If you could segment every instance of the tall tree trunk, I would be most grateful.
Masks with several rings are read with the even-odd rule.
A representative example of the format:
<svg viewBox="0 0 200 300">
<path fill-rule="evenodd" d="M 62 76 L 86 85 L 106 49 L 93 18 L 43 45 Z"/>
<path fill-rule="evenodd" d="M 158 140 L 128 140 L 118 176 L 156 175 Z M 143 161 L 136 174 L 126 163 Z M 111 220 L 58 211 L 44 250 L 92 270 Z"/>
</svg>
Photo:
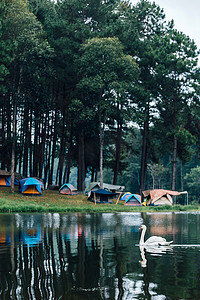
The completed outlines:
<svg viewBox="0 0 200 300">
<path fill-rule="evenodd" d="M 51 167 L 48 180 L 48 184 L 51 185 L 53 181 L 53 175 L 54 167 L 55 155 L 56 149 L 57 133 L 57 123 L 58 117 L 58 113 L 56 110 L 55 114 L 54 125 L 53 138 L 53 142 L 51 158 Z"/>
<path fill-rule="evenodd" d="M 0 123 L 1 129 L 0 127 L 1 132 L 0 139 L 1 137 L 0 145 L 1 149 L 4 148 L 5 150 L 5 138 L 6 134 L 5 130 L 6 126 L 5 117 L 5 108 L 3 105 L 2 109 L 2 113 Z M 1 158 L 1 169 L 4 170 L 5 168 L 5 161 L 3 155 Z"/>
<path fill-rule="evenodd" d="M 40 144 L 39 167 L 39 178 L 42 178 L 43 168 L 44 168 L 45 154 L 46 138 L 47 132 L 46 127 L 47 129 L 48 116 L 43 114 L 41 125 L 42 127 L 42 131 Z"/>
<path fill-rule="evenodd" d="M 100 189 L 103 189 L 103 137 L 100 137 L 100 185 Z M 103 134 L 101 132 L 100 136 Z"/>
<path fill-rule="evenodd" d="M 91 180 L 92 183 L 94 181 L 94 177 L 95 171 L 94 167 L 92 167 Z"/>
<path fill-rule="evenodd" d="M 181 162 L 181 166 L 180 169 L 181 167 L 180 173 L 181 171 L 180 177 L 181 177 L 180 179 L 181 183 L 180 181 L 181 187 L 181 191 L 184 191 L 184 180 L 183 173 L 183 169 L 182 160 Z"/>
<path fill-rule="evenodd" d="M 118 123 L 117 130 L 117 134 L 116 147 L 115 164 L 114 174 L 113 183 L 115 185 L 117 184 L 117 180 L 119 169 L 120 158 L 121 148 L 122 132 L 122 124 Z"/>
<path fill-rule="evenodd" d="M 7 100 L 6 98 L 7 103 L 6 108 L 6 114 L 7 126 L 7 130 L 6 135 L 8 140 L 10 139 L 12 135 L 11 130 L 12 119 L 11 118 L 12 112 L 11 99 L 10 94 L 9 92 L 6 96 Z M 11 161 L 7 161 L 7 169 L 10 170 L 11 170 Z M 12 148 L 10 153 L 10 149 L 9 151 L 9 155 L 12 156 Z"/>
<path fill-rule="evenodd" d="M 176 180 L 176 166 L 177 160 L 176 162 L 177 156 L 177 137 L 175 133 L 174 133 L 173 140 L 173 150 L 172 167 L 172 172 L 171 185 L 171 189 L 174 190 L 175 190 Z M 178 99 L 175 94 L 174 99 L 176 100 L 173 103 L 173 126 L 174 132 L 176 132 L 177 128 L 177 107 L 176 103 L 178 102 Z M 177 86 L 177 91 L 175 92 L 180 93 L 178 92 L 178 88 Z M 176 79 L 176 75 L 177 75 L 176 73 L 175 77 Z"/>
<path fill-rule="evenodd" d="M 10 94 L 8 93 L 9 94 L 5 97 L 8 97 L 7 102 L 6 108 L 6 112 L 7 128 L 7 137 L 11 137 L 11 122 L 12 124 L 11 117 L 11 110 L 12 112 L 11 103 Z"/>
<path fill-rule="evenodd" d="M 143 133 L 142 153 L 141 160 L 140 178 L 140 195 L 143 193 L 141 192 L 145 190 L 146 175 L 147 165 L 147 158 L 148 154 L 147 149 L 147 143 L 149 127 L 149 104 L 148 104 L 145 109 L 145 117 Z"/>
<path fill-rule="evenodd" d="M 69 145 L 68 154 L 66 166 L 65 177 L 67 177 L 66 182 L 69 182 L 70 173 L 71 163 L 72 157 L 72 153 L 73 137 L 73 121 L 71 121 L 70 132 L 70 138 Z"/>
<path fill-rule="evenodd" d="M 177 138 L 174 134 L 173 143 L 173 154 L 172 169 L 172 176 L 171 189 L 174 190 L 175 190 L 175 186 L 176 172 L 176 166 L 177 160 L 176 162 L 177 154 Z"/>
<path fill-rule="evenodd" d="M 23 148 L 22 147 L 24 138 L 23 136 L 23 132 L 20 137 L 20 143 L 21 149 L 19 153 L 18 154 L 18 159 L 15 159 L 15 173 L 16 171 L 17 165 L 18 167 L 18 173 L 21 174 L 22 172 L 21 168 L 22 170 L 23 151 Z"/>
<path fill-rule="evenodd" d="M 63 88 L 63 94 L 62 101 L 61 105 L 63 118 L 62 123 L 61 143 L 60 148 L 59 165 L 59 186 L 60 186 L 64 183 L 63 180 L 63 169 L 65 157 L 66 138 L 66 133 L 67 129 L 66 126 L 68 123 L 68 116 L 67 111 L 66 109 L 68 105 L 67 100 L 69 100 L 66 95 L 66 87 L 64 83 Z"/>
<path fill-rule="evenodd" d="M 0 107 L 0 149 L 4 150 L 3 149 L 3 136 L 4 132 L 3 134 L 2 119 L 2 112 L 3 108 L 1 109 Z M 1 151 L 0 156 L 0 169 L 3 169 L 1 168 L 2 164 L 2 160 L 3 156 Z M 1 102 L 1 98 L 0 100 Z"/>
<path fill-rule="evenodd" d="M 16 168 L 15 163 L 15 149 L 16 137 L 17 119 L 17 108 L 16 97 L 19 97 L 20 93 L 21 84 L 22 78 L 23 66 L 23 62 L 19 69 L 19 76 L 16 81 L 15 79 L 17 78 L 14 79 L 13 84 L 14 84 L 14 86 L 17 81 L 17 94 L 13 96 L 12 95 L 13 105 L 13 133 L 12 138 L 13 136 L 12 145 L 11 164 L 11 193 L 15 192 L 14 191 L 14 173 Z"/>
<path fill-rule="evenodd" d="M 85 158 L 84 135 L 84 129 L 82 128 L 79 133 L 79 141 L 78 158 L 78 189 L 79 191 L 83 191 L 85 187 Z"/>
<path fill-rule="evenodd" d="M 101 107 L 100 106 L 99 113 L 99 124 L 100 136 L 99 134 L 100 138 L 100 164 L 99 162 L 100 170 L 100 189 L 103 189 L 103 154 L 104 138 L 104 132 L 106 119 L 106 115 L 105 113 L 102 117 L 101 112 L 102 114 L 101 109 Z"/>
<path fill-rule="evenodd" d="M 58 180 L 59 174 L 59 165 L 58 163 L 56 174 L 56 185 L 58 185 L 59 184 Z"/>
<path fill-rule="evenodd" d="M 67 182 L 68 183 L 69 182 L 68 178 L 66 181 L 67 171 L 67 162 L 65 165 L 63 178 L 63 182 L 66 183 Z"/>
<path fill-rule="evenodd" d="M 33 111 L 31 108 L 30 113 L 30 123 L 28 135 L 29 143 L 29 150 L 30 154 L 29 158 L 29 162 L 30 176 L 33 176 L 33 163 L 32 144 L 31 136 L 32 126 L 33 115 Z"/>
<path fill-rule="evenodd" d="M 24 122 L 23 126 L 24 134 L 24 147 L 23 164 L 23 171 L 22 173 L 24 177 L 27 177 L 27 173 L 28 159 L 28 131 L 29 115 L 29 110 L 26 106 L 24 112 Z"/>
<path fill-rule="evenodd" d="M 70 176 L 71 161 L 71 157 L 70 157 L 67 163 L 66 168 L 67 168 L 66 171 L 66 182 L 69 182 Z"/>
<path fill-rule="evenodd" d="M 34 144 L 33 161 L 33 176 L 36 177 L 38 176 L 38 155 L 39 149 L 38 151 L 39 143 L 39 116 L 37 111 L 35 109 L 35 125 L 34 140 Z"/>
<path fill-rule="evenodd" d="M 14 179 L 15 163 L 15 147 L 16 131 L 16 115 L 17 111 L 16 102 L 14 102 L 13 107 L 13 129 L 12 140 L 13 138 L 12 143 L 12 147 L 11 164 L 11 193 L 14 193 Z"/>
<path fill-rule="evenodd" d="M 52 138 L 51 140 L 52 132 L 50 128 L 51 128 L 51 127 L 48 121 L 47 126 L 47 142 L 48 140 L 46 147 L 46 161 L 45 159 L 46 163 L 44 170 L 44 175 L 46 187 L 47 187 L 47 179 L 49 174 L 50 164 L 51 154 Z"/>
<path fill-rule="evenodd" d="M 98 170 L 96 170 L 95 177 L 95 182 L 99 181 L 98 180 Z"/>
<path fill-rule="evenodd" d="M 58 100 L 58 89 L 56 92 L 56 100 L 55 115 L 54 122 L 53 139 L 52 153 L 51 158 L 52 156 L 51 163 L 51 167 L 48 180 L 48 185 L 52 185 L 53 179 L 54 164 L 55 158 L 56 149 L 57 133 L 58 114 L 58 104 L 57 106 Z M 59 87 L 58 88 L 59 90 Z"/>
<path fill-rule="evenodd" d="M 63 183 L 62 181 L 63 175 L 63 166 L 64 162 L 65 146 L 65 140 L 66 134 L 65 129 L 66 131 L 65 124 L 65 110 L 63 107 L 63 120 L 62 133 L 60 149 L 59 164 L 59 185 L 60 187 Z"/>
<path fill-rule="evenodd" d="M 52 135 L 53 133 L 53 142 L 51 158 L 51 167 L 48 180 L 48 184 L 51 185 L 53 181 L 53 173 L 54 167 L 55 155 L 56 149 L 57 133 L 57 125 L 58 117 L 58 113 L 56 110 L 55 112 L 54 125 L 54 129 Z"/>
</svg>

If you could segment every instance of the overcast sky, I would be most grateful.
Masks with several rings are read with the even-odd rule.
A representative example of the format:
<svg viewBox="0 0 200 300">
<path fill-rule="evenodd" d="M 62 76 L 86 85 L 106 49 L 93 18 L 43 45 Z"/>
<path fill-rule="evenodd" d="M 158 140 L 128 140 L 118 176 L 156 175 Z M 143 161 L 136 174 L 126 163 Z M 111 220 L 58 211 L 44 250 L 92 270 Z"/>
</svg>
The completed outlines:
<svg viewBox="0 0 200 300">
<path fill-rule="evenodd" d="M 174 20 L 175 28 L 180 31 L 181 31 L 195 41 L 195 42 L 199 50 L 200 48 L 200 0 L 156 0 L 152 1 L 150 0 L 150 2 L 154 2 L 164 9 L 165 14 L 167 20 Z M 135 4 L 139 1 L 137 0 L 131 0 L 132 3 Z"/>
</svg>

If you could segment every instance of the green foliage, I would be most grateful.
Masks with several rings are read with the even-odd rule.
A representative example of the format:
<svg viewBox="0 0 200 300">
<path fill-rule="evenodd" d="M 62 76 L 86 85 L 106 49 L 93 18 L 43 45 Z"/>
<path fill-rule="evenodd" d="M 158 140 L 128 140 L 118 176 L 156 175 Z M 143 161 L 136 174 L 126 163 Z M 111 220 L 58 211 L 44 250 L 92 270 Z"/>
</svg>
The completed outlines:
<svg viewBox="0 0 200 300">
<path fill-rule="evenodd" d="M 161 188 L 163 185 L 163 179 L 169 171 L 168 168 L 164 167 L 163 164 L 155 163 L 150 163 L 149 162 L 147 171 L 148 170 L 152 179 L 152 189 Z"/>
<path fill-rule="evenodd" d="M 13 45 L 7 50 L 8 56 L 6 57 L 10 58 L 10 64 L 6 72 L 7 75 L 10 74 L 9 78 L 7 78 L 7 87 L 10 92 L 19 93 L 20 90 L 24 89 L 23 93 L 34 84 L 35 77 L 42 77 L 42 73 L 45 63 L 44 59 L 48 60 L 52 55 L 52 51 L 46 39 L 41 24 L 37 20 L 34 14 L 31 13 L 28 9 L 28 5 L 27 1 L 15 0 L 16 1 L 6 2 L 6 7 L 4 19 L 2 23 L 4 31 L 3 38 L 6 37 L 3 46 L 6 41 L 8 45 Z M 19 103 L 20 101 L 20 95 L 18 95 Z"/>
<path fill-rule="evenodd" d="M 1 39 L 0 48 L 0 84 L 1 82 L 0 89 L 0 93 L 2 93 L 6 91 L 6 85 L 5 80 L 9 74 L 9 68 L 14 58 L 13 52 L 16 47 L 16 42 L 12 40 L 8 34 L 7 34 L 10 29 L 8 22 L 5 21 L 7 17 L 7 11 L 8 9 L 6 5 L 6 1 L 1 1 L 0 6 L 0 41 Z"/>
<path fill-rule="evenodd" d="M 190 131 L 184 128 L 180 128 L 179 132 L 177 133 L 178 143 L 178 151 L 180 159 L 184 162 L 191 160 L 195 153 L 194 145 L 196 144 L 197 140 L 197 138 L 189 132 Z"/>
<path fill-rule="evenodd" d="M 92 92 L 96 92 L 97 95 L 106 93 L 106 95 L 111 95 L 112 88 L 117 93 L 119 93 L 127 87 L 123 85 L 127 82 L 131 85 L 131 82 L 134 82 L 139 72 L 138 68 L 133 58 L 129 56 L 123 54 L 123 46 L 117 38 L 93 38 L 86 43 L 82 45 L 81 50 L 82 54 L 80 59 L 78 60 L 79 70 L 80 75 L 83 77 L 80 81 L 79 86 L 81 89 L 87 88 L 92 90 Z M 94 79 L 94 85 L 92 82 Z"/>
<path fill-rule="evenodd" d="M 189 173 L 186 174 L 184 178 L 186 187 L 189 193 L 189 194 L 191 200 L 195 200 L 199 202 L 200 202 L 200 196 L 199 198 L 200 192 L 200 168 L 199 166 L 195 168 L 192 168 Z"/>
<path fill-rule="evenodd" d="M 124 54 L 122 45 L 118 38 L 93 38 L 82 45 L 81 50 L 81 56 L 77 63 L 79 67 L 79 71 L 80 80 L 77 86 L 84 99 L 87 100 L 87 105 L 85 102 L 85 108 L 91 101 L 91 108 L 96 111 L 97 107 L 102 118 L 112 112 L 111 108 L 113 105 L 113 110 L 116 102 L 125 103 L 128 91 L 134 83 L 138 75 L 139 70 L 133 58 Z"/>
</svg>

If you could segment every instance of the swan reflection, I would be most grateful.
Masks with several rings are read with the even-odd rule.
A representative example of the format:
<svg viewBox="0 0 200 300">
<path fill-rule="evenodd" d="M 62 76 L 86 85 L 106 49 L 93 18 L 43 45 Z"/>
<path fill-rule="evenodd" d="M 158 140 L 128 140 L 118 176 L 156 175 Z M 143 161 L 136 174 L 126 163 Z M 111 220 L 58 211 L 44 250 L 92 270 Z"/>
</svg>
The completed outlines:
<svg viewBox="0 0 200 300">
<path fill-rule="evenodd" d="M 168 245 L 169 246 L 150 245 L 144 245 L 146 246 L 140 245 L 139 244 L 141 259 L 143 259 L 139 261 L 141 265 L 141 267 L 146 268 L 147 266 L 147 262 L 146 253 L 150 253 L 150 255 L 155 256 L 162 256 L 160 255 L 165 254 L 169 251 L 171 251 L 173 250 L 172 246 Z"/>
</svg>

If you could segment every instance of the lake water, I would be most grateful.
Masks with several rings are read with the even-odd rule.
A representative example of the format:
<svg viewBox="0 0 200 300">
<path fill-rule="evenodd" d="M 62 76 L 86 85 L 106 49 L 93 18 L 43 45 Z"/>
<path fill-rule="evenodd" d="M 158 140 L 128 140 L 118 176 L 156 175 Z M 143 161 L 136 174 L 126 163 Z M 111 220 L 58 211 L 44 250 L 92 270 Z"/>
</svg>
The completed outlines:
<svg viewBox="0 0 200 300">
<path fill-rule="evenodd" d="M 176 213 L 109 213 L 87 214 L 28 214 L 0 215 L 0 299 L 66 299 L 70 300 L 127 299 L 200 299 L 200 213 Z M 174 242 L 172 247 L 165 249 L 143 249 L 138 246 L 140 235 L 139 228 L 142 223 L 147 226 L 146 238 L 152 235 L 158 235 Z"/>
</svg>

